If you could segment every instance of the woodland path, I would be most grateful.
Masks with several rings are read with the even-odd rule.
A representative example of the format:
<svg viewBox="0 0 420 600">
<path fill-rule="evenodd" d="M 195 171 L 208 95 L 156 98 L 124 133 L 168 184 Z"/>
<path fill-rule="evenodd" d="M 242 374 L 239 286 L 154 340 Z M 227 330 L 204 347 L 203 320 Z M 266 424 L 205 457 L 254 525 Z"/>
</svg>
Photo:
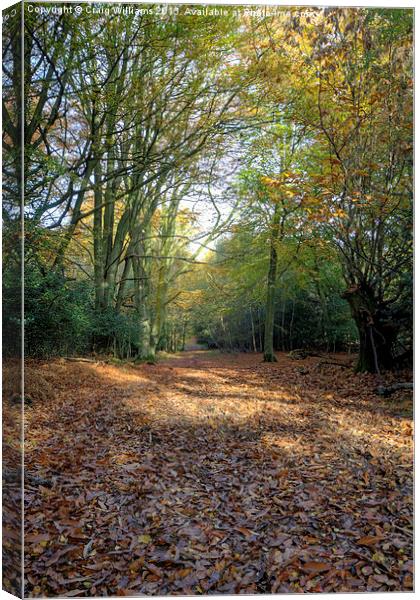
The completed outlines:
<svg viewBox="0 0 420 600">
<path fill-rule="evenodd" d="M 66 596 L 324 591 L 412 590 L 412 480 L 410 397 L 405 391 L 396 393 L 390 404 L 374 395 L 377 376 L 357 375 L 339 367 L 318 367 L 319 358 L 294 361 L 281 354 L 277 364 L 262 364 L 260 354 L 222 355 L 215 352 L 196 351 L 179 354 L 153 365 L 121 365 L 77 363 L 58 360 L 28 365 L 43 401 L 34 401 L 26 417 L 26 574 L 28 595 Z"/>
</svg>

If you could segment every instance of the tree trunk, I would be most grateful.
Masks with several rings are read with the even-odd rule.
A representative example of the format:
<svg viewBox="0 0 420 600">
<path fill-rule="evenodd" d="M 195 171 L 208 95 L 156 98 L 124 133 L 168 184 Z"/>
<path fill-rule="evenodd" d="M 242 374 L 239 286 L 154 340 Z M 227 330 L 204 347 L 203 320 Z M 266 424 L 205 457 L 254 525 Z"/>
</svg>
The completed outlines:
<svg viewBox="0 0 420 600">
<path fill-rule="evenodd" d="M 182 338 L 182 344 L 181 351 L 185 351 L 186 339 L 187 324 L 188 324 L 187 320 L 185 320 L 183 321 Z"/>
<path fill-rule="evenodd" d="M 258 311 L 258 334 L 259 348 L 259 352 L 262 352 L 263 350 L 262 330 L 262 326 L 261 309 L 259 306 Z"/>
<path fill-rule="evenodd" d="M 385 313 L 384 309 L 375 297 L 373 291 L 366 286 L 353 286 L 342 295 L 349 303 L 352 315 L 357 325 L 359 336 L 359 355 L 355 371 L 362 372 L 379 373 L 383 370 L 390 370 L 393 366 L 394 361 L 392 349 L 398 333 L 398 328 Z"/>
<path fill-rule="evenodd" d="M 96 311 L 100 311 L 103 307 L 104 285 L 104 269 L 102 249 L 102 230 L 103 224 L 102 219 L 103 215 L 102 206 L 101 171 L 100 162 L 96 160 L 94 171 L 95 184 L 94 193 L 94 201 L 93 228 L 94 269 L 95 291 L 95 307 Z"/>
<path fill-rule="evenodd" d="M 295 306 L 295 299 L 293 299 L 292 306 L 292 312 L 290 321 L 289 332 L 289 350 L 293 350 L 293 326 L 294 322 Z"/>
<path fill-rule="evenodd" d="M 253 317 L 252 312 L 252 307 L 249 308 L 251 324 L 252 342 L 253 352 L 256 353 L 257 351 L 255 334 L 255 330 Z"/>
<path fill-rule="evenodd" d="M 275 291 L 277 275 L 277 268 L 278 258 L 276 244 L 279 236 L 280 220 L 280 214 L 279 205 L 276 205 L 275 211 L 273 216 L 271 237 L 270 242 L 270 258 L 267 282 L 266 311 L 264 334 L 264 351 L 263 362 L 277 362 L 274 352 L 274 335 L 275 297 Z"/>
</svg>

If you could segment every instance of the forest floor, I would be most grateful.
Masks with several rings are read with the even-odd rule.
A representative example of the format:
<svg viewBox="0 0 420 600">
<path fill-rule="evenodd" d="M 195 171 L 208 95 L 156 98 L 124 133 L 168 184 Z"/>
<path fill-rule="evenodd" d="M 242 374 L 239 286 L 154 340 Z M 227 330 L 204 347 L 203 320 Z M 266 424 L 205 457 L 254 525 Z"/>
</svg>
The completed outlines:
<svg viewBox="0 0 420 600">
<path fill-rule="evenodd" d="M 26 411 L 25 470 L 26 495 L 25 574 L 28 596 L 84 596 L 349 591 L 412 590 L 412 441 L 411 394 L 402 390 L 386 400 L 374 395 L 379 376 L 354 374 L 350 369 L 319 364 L 319 357 L 296 361 L 280 353 L 276 364 L 263 364 L 260 355 L 191 351 L 166 358 L 155 365 L 123 365 L 68 362 L 64 360 L 30 363 L 27 369 L 28 391 L 34 402 Z M 410 373 L 389 374 L 386 381 L 409 380 Z"/>
</svg>

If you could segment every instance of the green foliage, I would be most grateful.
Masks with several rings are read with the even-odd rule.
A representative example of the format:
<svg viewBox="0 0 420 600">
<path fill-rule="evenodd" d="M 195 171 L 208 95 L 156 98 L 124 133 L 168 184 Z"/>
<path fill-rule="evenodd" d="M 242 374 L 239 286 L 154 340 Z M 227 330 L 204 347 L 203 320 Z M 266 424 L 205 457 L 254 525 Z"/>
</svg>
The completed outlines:
<svg viewBox="0 0 420 600">
<path fill-rule="evenodd" d="M 346 350 L 357 342 L 357 332 L 347 304 L 340 296 L 338 289 L 332 291 L 326 300 L 320 299 L 313 284 L 309 283 L 292 291 L 293 282 L 290 276 L 286 284 L 286 289 L 278 289 L 275 298 L 275 317 L 274 346 L 276 351 L 287 351 L 297 348 L 315 348 L 325 351 L 341 351 Z M 264 336 L 265 306 L 263 302 L 248 304 L 243 296 L 237 298 L 235 304 L 226 302 L 226 306 L 221 308 L 221 301 L 210 304 L 211 291 L 209 291 L 208 301 L 209 305 L 200 305 L 195 312 L 194 327 L 199 342 L 205 343 L 211 348 L 217 347 L 223 350 L 254 351 L 262 352 Z M 342 283 L 338 279 L 337 288 Z"/>
<path fill-rule="evenodd" d="M 52 271 L 42 273 L 38 268 L 26 269 L 25 284 L 25 351 L 28 356 L 48 357 L 58 355 L 72 355 L 88 352 L 90 348 L 93 319 L 92 304 L 92 287 L 84 281 L 69 281 L 60 273 Z"/>
<path fill-rule="evenodd" d="M 25 286 L 25 351 L 27 356 L 41 357 L 81 355 L 92 352 L 99 353 L 111 353 L 120 358 L 129 358 L 136 353 L 139 344 L 138 321 L 133 313 L 119 312 L 112 308 L 95 312 L 93 304 L 94 291 L 91 283 L 86 280 L 70 280 L 61 273 L 56 271 L 43 272 L 35 267 L 26 271 Z M 16 286 L 8 285 L 9 293 L 6 308 L 18 299 L 20 288 L 16 277 Z M 18 315 L 7 312 L 6 323 L 6 331 L 16 330 L 16 320 Z M 14 290 L 15 298 L 11 297 Z"/>
<path fill-rule="evenodd" d="M 206 343 L 210 347 L 224 350 L 263 351 L 265 314 L 265 289 L 268 265 L 267 246 L 264 235 L 256 235 L 238 226 L 238 233 L 218 243 L 218 251 L 232 258 L 218 266 L 202 270 L 196 285 L 201 289 L 200 302 L 193 308 L 193 326 L 199 342 Z M 357 341 L 357 332 L 347 303 L 341 296 L 345 286 L 338 258 L 326 248 L 307 244 L 300 250 L 295 259 L 281 275 L 276 283 L 275 304 L 274 346 L 276 350 L 289 350 L 303 347 L 331 351 L 345 350 Z M 295 251 L 297 242 L 292 239 L 283 243 L 279 257 L 280 273 Z"/>
<path fill-rule="evenodd" d="M 5 268 L 3 268 L 2 279 L 2 349 L 4 356 L 16 357 L 20 357 L 21 353 L 21 331 L 22 327 L 21 314 L 22 284 L 21 271 L 19 263 L 12 262 Z"/>
<path fill-rule="evenodd" d="M 95 311 L 93 314 L 91 334 L 93 351 L 110 353 L 119 358 L 129 358 L 136 353 L 139 347 L 139 333 L 138 320 L 134 314 L 120 313 L 112 307 L 102 311 Z"/>
</svg>

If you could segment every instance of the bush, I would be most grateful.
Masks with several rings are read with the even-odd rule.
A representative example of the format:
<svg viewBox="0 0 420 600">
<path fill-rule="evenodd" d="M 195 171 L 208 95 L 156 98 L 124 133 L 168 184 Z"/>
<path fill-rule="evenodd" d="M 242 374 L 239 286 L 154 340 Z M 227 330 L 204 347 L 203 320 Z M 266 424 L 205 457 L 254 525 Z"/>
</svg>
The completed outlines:
<svg viewBox="0 0 420 600">
<path fill-rule="evenodd" d="M 54 271 L 43 273 L 37 268 L 27 268 L 25 279 L 25 352 L 28 356 L 47 357 L 62 355 L 74 355 L 87 352 L 91 346 L 93 317 L 92 302 L 92 285 L 86 281 L 74 281 L 66 279 L 62 274 Z"/>
</svg>

